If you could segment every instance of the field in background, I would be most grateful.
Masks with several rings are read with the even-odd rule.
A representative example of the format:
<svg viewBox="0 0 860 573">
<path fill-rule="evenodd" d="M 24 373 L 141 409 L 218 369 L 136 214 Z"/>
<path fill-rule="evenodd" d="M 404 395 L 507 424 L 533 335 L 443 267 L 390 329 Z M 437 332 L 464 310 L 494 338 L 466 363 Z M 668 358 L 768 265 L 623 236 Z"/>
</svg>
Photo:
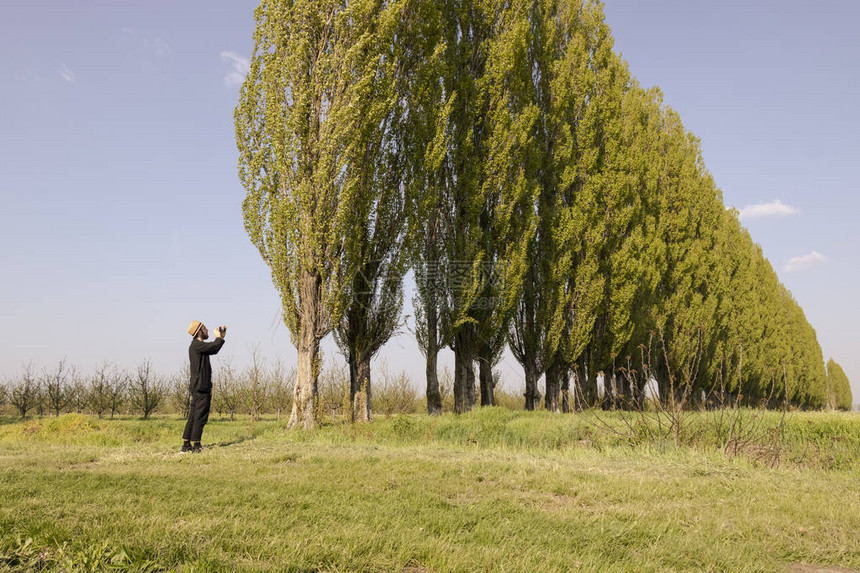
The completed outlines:
<svg viewBox="0 0 860 573">
<path fill-rule="evenodd" d="M 732 422 L 748 429 L 727 434 L 715 412 L 692 413 L 683 420 L 682 445 L 661 434 L 657 418 L 599 411 L 565 416 L 493 408 L 459 416 L 398 415 L 359 425 L 332 423 L 310 432 L 284 430 L 284 420 L 212 419 L 203 436 L 209 448 L 201 455 L 177 454 L 183 421 L 175 416 L 110 420 L 78 415 L 20 421 L 9 416 L 0 425 L 0 571 L 61 570 L 207 571 L 211 570 L 296 571 L 563 571 L 784 571 L 791 563 L 860 567 L 860 415 L 796 412 L 783 419 L 775 412 L 738 411 Z M 739 442 L 728 448 L 731 435 Z"/>
</svg>

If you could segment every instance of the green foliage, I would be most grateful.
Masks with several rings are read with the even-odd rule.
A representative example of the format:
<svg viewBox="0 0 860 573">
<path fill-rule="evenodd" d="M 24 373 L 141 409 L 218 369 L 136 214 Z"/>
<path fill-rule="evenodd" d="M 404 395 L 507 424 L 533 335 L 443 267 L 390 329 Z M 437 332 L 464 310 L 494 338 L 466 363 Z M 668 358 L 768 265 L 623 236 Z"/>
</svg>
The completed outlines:
<svg viewBox="0 0 860 573">
<path fill-rule="evenodd" d="M 701 145 L 656 88 L 642 89 L 616 51 L 600 2 L 593 0 L 478 0 L 300 1 L 266 0 L 258 7 L 254 57 L 235 113 L 240 177 L 247 191 L 243 207 L 248 234 L 270 268 L 300 357 L 294 417 L 316 394 L 318 342 L 333 329 L 350 364 L 353 401 L 360 376 L 369 377 L 369 360 L 397 328 L 402 304 L 402 277 L 410 265 L 416 276 L 416 337 L 427 361 L 428 412 L 439 413 L 443 406 L 436 367 L 438 351 L 448 345 L 455 351 L 454 409 L 462 413 L 476 404 L 474 365 L 481 364 L 482 404 L 493 404 L 492 369 L 507 342 L 525 370 L 525 408 L 537 407 L 537 380 L 546 373 L 546 408 L 558 411 L 560 394 L 574 372 L 579 401 L 611 408 L 643 403 L 645 381 L 656 379 L 661 400 L 683 409 L 696 406 L 716 388 L 733 403 L 814 409 L 845 401 L 844 382 L 830 383 L 815 331 L 733 211 L 725 209 L 720 191 L 704 164 Z M 620 369 L 636 363 L 649 374 L 633 385 Z M 598 379 L 602 374 L 605 392 L 598 397 Z"/>
<path fill-rule="evenodd" d="M 853 403 L 853 398 L 849 380 L 840 365 L 831 358 L 827 364 L 827 384 L 829 403 L 831 408 L 842 410 L 851 410 Z"/>
<path fill-rule="evenodd" d="M 389 228 L 385 211 L 392 202 L 382 192 L 397 194 L 399 186 L 390 166 L 393 153 L 383 153 L 388 136 L 399 131 L 388 124 L 397 99 L 393 84 L 398 69 L 391 47 L 403 2 L 349 1 L 340 0 L 310 1 L 264 0 L 257 9 L 254 53 L 235 113 L 236 135 L 239 152 L 239 177 L 247 192 L 243 205 L 246 231 L 268 266 L 281 297 L 284 319 L 300 355 L 291 424 L 313 425 L 319 368 L 318 344 L 341 320 L 355 276 L 376 279 L 363 263 L 374 256 L 368 243 L 374 230 L 367 219 L 375 216 L 379 231 L 388 240 L 396 240 L 400 230 Z M 395 256 L 387 288 L 395 301 L 401 272 Z"/>
</svg>

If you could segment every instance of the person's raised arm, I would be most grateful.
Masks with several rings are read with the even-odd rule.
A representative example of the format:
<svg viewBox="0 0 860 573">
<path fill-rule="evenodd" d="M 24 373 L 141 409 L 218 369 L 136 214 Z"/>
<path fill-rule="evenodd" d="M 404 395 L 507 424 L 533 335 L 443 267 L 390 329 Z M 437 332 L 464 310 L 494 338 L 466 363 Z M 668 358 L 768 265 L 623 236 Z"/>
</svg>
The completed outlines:
<svg viewBox="0 0 860 573">
<path fill-rule="evenodd" d="M 226 334 L 226 326 L 220 326 L 215 331 L 215 339 L 211 342 L 206 342 L 198 340 L 193 341 L 198 352 L 202 354 L 213 355 L 219 352 L 224 343 L 224 337 Z"/>
<path fill-rule="evenodd" d="M 217 337 L 211 342 L 206 342 L 195 339 L 193 343 L 194 345 L 194 349 L 201 354 L 210 355 L 217 354 L 220 350 L 224 343 L 224 339 Z"/>
</svg>

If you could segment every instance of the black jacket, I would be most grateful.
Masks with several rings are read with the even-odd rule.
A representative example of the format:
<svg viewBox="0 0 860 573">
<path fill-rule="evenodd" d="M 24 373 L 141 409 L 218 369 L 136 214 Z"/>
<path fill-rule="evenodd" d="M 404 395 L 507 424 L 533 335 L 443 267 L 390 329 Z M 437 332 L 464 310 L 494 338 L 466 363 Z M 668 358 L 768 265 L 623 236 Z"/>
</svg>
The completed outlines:
<svg viewBox="0 0 860 573">
<path fill-rule="evenodd" d="M 206 342 L 196 339 L 193 339 L 189 348 L 190 372 L 190 388 L 192 392 L 210 393 L 212 388 L 212 373 L 209 356 L 218 353 L 224 343 L 224 338 L 216 338 L 211 342 Z"/>
</svg>

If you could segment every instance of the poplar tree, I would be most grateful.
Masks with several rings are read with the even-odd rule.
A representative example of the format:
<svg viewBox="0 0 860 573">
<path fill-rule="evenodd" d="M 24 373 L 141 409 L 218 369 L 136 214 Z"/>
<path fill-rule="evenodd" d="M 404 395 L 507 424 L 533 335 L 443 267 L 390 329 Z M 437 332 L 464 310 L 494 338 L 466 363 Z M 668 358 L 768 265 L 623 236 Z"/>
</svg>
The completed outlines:
<svg viewBox="0 0 860 573">
<path fill-rule="evenodd" d="M 531 0 L 511 3 L 496 12 L 489 48 L 486 72 L 480 83 L 488 99 L 486 157 L 482 166 L 482 182 L 481 191 L 484 201 L 479 217 L 484 260 L 481 279 L 483 283 L 480 297 L 470 310 L 470 318 L 474 320 L 477 338 L 475 350 L 479 369 L 481 406 L 494 405 L 492 369 L 501 357 L 528 263 L 528 250 L 535 228 L 535 213 L 522 207 L 534 205 L 537 189 L 537 162 L 540 151 L 534 133 L 539 120 L 539 111 L 535 101 L 534 68 L 530 60 L 534 39 L 531 21 Z"/>
<path fill-rule="evenodd" d="M 593 6 L 584 16 L 586 59 L 575 62 L 567 74 L 577 79 L 573 89 L 578 101 L 571 111 L 562 111 L 578 125 L 573 142 L 576 155 L 575 169 L 566 187 L 567 229 L 564 234 L 570 242 L 571 268 L 567 287 L 571 302 L 561 352 L 556 358 L 566 365 L 580 364 L 576 376 L 594 390 L 597 373 L 604 372 L 604 388 L 610 388 L 614 375 L 612 360 L 630 335 L 627 326 L 632 298 L 639 283 L 636 251 L 631 247 L 639 221 L 639 193 L 628 181 L 629 145 L 624 139 L 624 95 L 629 89 L 629 73 L 612 49 L 613 41 L 599 6 Z M 558 368 L 547 368 L 547 407 L 557 411 L 559 384 L 555 374 Z"/>
<path fill-rule="evenodd" d="M 570 96 L 585 95 L 569 89 L 562 104 L 559 98 L 566 72 L 563 64 L 566 58 L 582 57 L 583 43 L 571 41 L 584 33 L 579 17 L 581 2 L 555 2 L 537 1 L 532 3 L 530 12 L 532 43 L 528 68 L 532 70 L 532 90 L 539 115 L 533 138 L 539 152 L 535 167 L 535 177 L 538 188 L 533 201 L 520 206 L 521 217 L 537 216 L 535 232 L 527 248 L 528 265 L 525 271 L 524 282 L 511 325 L 508 341 L 513 355 L 523 367 L 525 383 L 525 410 L 533 410 L 537 407 L 540 394 L 537 387 L 538 380 L 557 351 L 565 324 L 567 299 L 565 287 L 569 271 L 569 257 L 565 257 L 563 241 L 560 228 L 562 224 L 562 198 L 560 178 L 565 166 L 574 159 L 568 154 L 560 157 L 556 149 L 572 139 L 576 126 L 564 125 L 558 113 L 574 106 Z"/>
<path fill-rule="evenodd" d="M 660 210 L 659 198 L 664 177 L 662 169 L 664 113 L 662 95 L 656 87 L 644 91 L 632 77 L 629 88 L 622 97 L 620 144 L 614 149 L 617 192 L 607 211 L 607 220 L 605 224 L 612 248 L 601 257 L 602 273 L 606 280 L 598 323 L 612 334 L 602 344 L 602 361 L 592 364 L 591 370 L 611 367 L 605 375 L 604 386 L 615 387 L 607 402 L 620 407 L 642 406 L 647 376 L 630 376 L 631 372 L 619 370 L 649 368 L 649 364 L 641 364 L 656 329 L 656 305 L 659 281 L 665 271 L 664 245 L 656 233 Z M 594 378 L 587 378 L 589 394 L 594 399 L 596 391 Z M 588 356 L 601 357 L 601 352 L 592 354 L 589 349 Z"/>
<path fill-rule="evenodd" d="M 662 400 L 675 404 L 686 399 L 700 380 L 703 342 L 708 334 L 715 300 L 708 296 L 707 287 L 711 275 L 714 221 L 722 208 L 712 181 L 704 169 L 697 139 L 685 130 L 677 114 L 669 108 L 663 107 L 659 124 L 658 182 L 655 200 L 657 214 L 654 238 L 660 252 L 658 258 L 662 261 L 661 274 L 655 288 L 653 312 L 659 356 L 654 367 Z"/>
<path fill-rule="evenodd" d="M 534 173 L 537 190 L 531 202 L 521 208 L 521 218 L 536 214 L 535 232 L 527 248 L 527 269 L 509 336 L 511 351 L 525 369 L 525 409 L 532 410 L 538 406 L 537 380 L 546 372 L 546 407 L 557 412 L 562 379 L 588 339 L 600 287 L 595 257 L 602 240 L 599 228 L 598 198 L 603 191 L 601 154 L 607 141 L 604 129 L 617 115 L 610 112 L 616 90 L 623 89 L 624 80 L 616 81 L 611 41 L 597 3 L 578 0 L 533 2 L 530 8 L 531 44 L 529 51 L 530 89 L 537 115 L 533 137 Z"/>
<path fill-rule="evenodd" d="M 834 409 L 850 411 L 852 407 L 853 398 L 849 380 L 840 365 L 830 358 L 827 363 L 827 370 L 829 401 L 829 406 Z"/>
<path fill-rule="evenodd" d="M 417 59 L 422 54 L 410 29 L 421 15 L 420 6 L 413 2 L 405 4 L 405 10 L 385 10 L 375 24 L 374 39 L 367 49 L 377 57 L 375 74 L 371 80 L 372 105 L 368 106 L 362 119 L 363 129 L 358 135 L 356 156 L 347 169 L 355 174 L 358 202 L 347 239 L 353 245 L 344 252 L 355 260 L 345 263 L 357 270 L 345 290 L 349 303 L 334 333 L 337 342 L 349 363 L 352 418 L 367 421 L 372 416 L 371 359 L 400 326 L 403 292 L 403 278 L 408 268 L 407 225 L 408 202 L 406 180 L 409 137 L 409 89 L 415 82 Z"/>
<path fill-rule="evenodd" d="M 399 325 L 405 271 L 411 266 L 415 277 L 415 334 L 426 361 L 428 414 L 442 412 L 436 358 L 445 345 L 454 349 L 454 410 L 464 412 L 476 404 L 475 361 L 479 367 L 481 405 L 494 403 L 492 370 L 506 339 L 525 372 L 526 409 L 538 407 L 538 379 L 545 374 L 547 409 L 563 410 L 569 372 L 575 372 L 579 394 L 594 404 L 599 373 L 603 373 L 607 407 L 640 402 L 646 380 L 656 376 L 662 399 L 684 407 L 719 386 L 721 401 L 815 408 L 847 400 L 834 389 L 846 386 L 825 365 L 814 329 L 732 210 L 725 210 L 720 191 L 704 166 L 699 143 L 655 89 L 642 90 L 613 49 L 611 34 L 597 0 L 294 0 L 263 0 L 256 13 L 255 50 L 235 115 L 246 230 L 270 269 L 299 360 L 290 426 L 312 427 L 322 338 L 332 331 L 350 364 L 352 403 L 367 406 L 357 416 L 370 417 L 370 360 Z M 632 357 L 657 339 L 639 365 L 649 376 L 624 376 L 620 368 L 635 368 Z"/>
<path fill-rule="evenodd" d="M 454 7 L 452 2 L 429 2 L 417 0 L 418 16 L 413 22 L 413 59 L 414 81 L 408 94 L 409 108 L 406 143 L 407 165 L 407 198 L 409 202 L 411 242 L 410 261 L 414 275 L 416 291 L 413 301 L 416 340 L 425 360 L 427 412 L 431 415 L 442 414 L 442 403 L 437 368 L 439 351 L 450 343 L 450 313 L 447 303 L 447 279 L 450 273 L 444 242 L 450 222 L 445 210 L 450 180 L 447 160 L 451 137 L 449 118 L 454 97 L 450 80 L 452 60 L 450 44 L 455 41 L 455 35 L 448 25 Z"/>
<path fill-rule="evenodd" d="M 373 187 L 365 183 L 369 174 L 359 161 L 379 115 L 374 91 L 381 64 L 377 34 L 400 3 L 375 0 L 264 0 L 256 11 L 255 45 L 248 75 L 243 85 L 235 115 L 240 179 L 247 191 L 243 206 L 246 231 L 271 270 L 273 281 L 281 296 L 284 319 L 298 352 L 298 367 L 290 426 L 314 427 L 314 408 L 320 364 L 320 342 L 340 320 L 347 301 L 345 292 L 356 274 L 356 241 L 349 240 L 357 218 L 368 211 L 361 208 L 373 202 L 366 195 Z"/>
<path fill-rule="evenodd" d="M 708 392 L 713 400 L 724 405 L 728 398 L 727 391 L 736 389 L 738 379 L 762 379 L 760 345 L 751 342 L 762 339 L 762 322 L 756 308 L 759 284 L 755 275 L 757 266 L 763 264 L 760 249 L 752 240 L 749 234 L 740 224 L 735 209 L 726 209 L 716 230 L 718 237 L 714 254 L 717 265 L 711 284 L 717 302 L 715 311 L 714 328 L 710 334 L 711 344 L 708 382 L 711 386 Z"/>
<path fill-rule="evenodd" d="M 488 127 L 486 122 L 489 100 L 483 83 L 492 31 L 492 3 L 478 0 L 449 0 L 444 3 L 443 32 L 445 36 L 446 76 L 443 80 L 448 101 L 440 110 L 448 137 L 444 160 L 445 194 L 442 200 L 443 229 L 445 233 L 441 243 L 449 266 L 444 295 L 450 318 L 449 344 L 453 349 L 455 358 L 453 391 L 455 413 L 469 411 L 475 402 L 475 384 L 474 365 L 477 334 L 472 308 L 482 294 L 487 276 L 491 273 L 486 256 L 481 217 L 485 202 L 482 183 L 482 169 L 487 158 Z"/>
<path fill-rule="evenodd" d="M 428 411 L 438 411 L 438 382 L 435 375 L 435 361 L 440 345 L 447 343 L 455 353 L 454 395 L 456 412 L 468 411 L 476 402 L 474 360 L 490 364 L 504 337 L 497 336 L 511 313 L 523 268 L 525 238 L 530 220 L 517 219 L 514 208 L 530 190 L 524 162 L 534 112 L 529 110 L 529 99 L 522 97 L 520 80 L 527 72 L 522 65 L 528 24 L 524 11 L 527 1 L 502 3 L 486 0 L 452 0 L 436 3 L 439 26 L 434 57 L 439 64 L 430 68 L 439 75 L 427 77 L 426 89 L 416 96 L 430 129 L 419 133 L 419 140 L 425 143 L 424 156 L 414 158 L 421 180 L 426 184 L 419 214 L 425 216 L 416 251 L 416 331 L 427 360 L 428 386 Z"/>
</svg>

